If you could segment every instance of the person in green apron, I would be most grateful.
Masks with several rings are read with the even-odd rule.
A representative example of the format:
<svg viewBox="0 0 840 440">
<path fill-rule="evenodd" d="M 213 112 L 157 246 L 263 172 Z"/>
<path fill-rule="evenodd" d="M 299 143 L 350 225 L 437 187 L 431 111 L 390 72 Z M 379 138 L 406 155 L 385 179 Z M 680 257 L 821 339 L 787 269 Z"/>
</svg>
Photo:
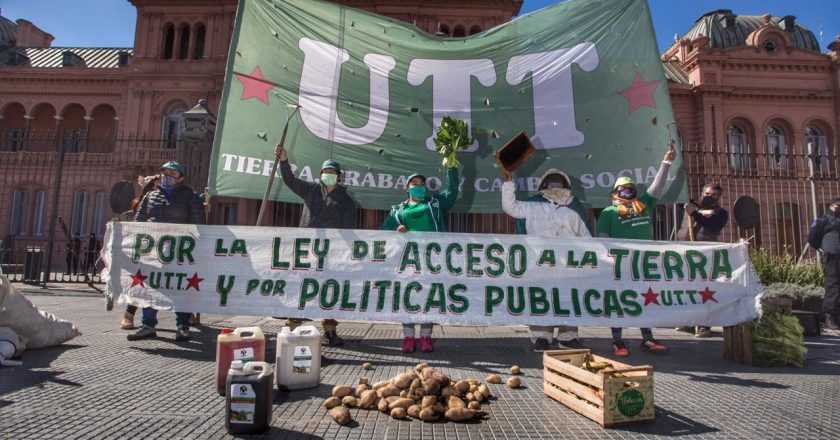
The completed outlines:
<svg viewBox="0 0 840 440">
<path fill-rule="evenodd" d="M 597 221 L 597 237 L 607 237 L 623 239 L 653 240 L 653 223 L 651 215 L 656 206 L 657 199 L 664 193 L 669 169 L 676 156 L 675 150 L 671 147 L 666 153 L 657 173 L 647 191 L 640 195 L 637 192 L 636 183 L 631 177 L 625 176 L 619 177 L 616 181 L 611 195 L 612 205 L 603 209 Z M 652 353 L 663 354 L 668 352 L 668 347 L 654 339 L 651 328 L 641 328 L 642 340 L 640 348 L 645 351 Z M 624 357 L 630 354 L 622 338 L 622 327 L 611 328 L 613 341 L 612 346 L 614 355 Z"/>
<path fill-rule="evenodd" d="M 426 176 L 419 174 L 412 174 L 407 179 L 407 185 L 408 199 L 398 204 L 392 206 L 381 227 L 382 230 L 389 230 L 403 233 L 420 232 L 446 232 L 446 227 L 444 217 L 445 213 L 453 206 L 458 197 L 459 181 L 458 168 L 447 168 L 446 182 L 443 190 L 436 194 L 430 194 L 426 185 Z M 410 353 L 415 351 L 416 342 L 415 323 L 403 323 L 403 330 L 404 338 L 402 347 L 403 352 Z M 420 323 L 420 334 L 419 345 L 422 352 L 433 352 L 431 337 L 433 323 Z"/>
</svg>

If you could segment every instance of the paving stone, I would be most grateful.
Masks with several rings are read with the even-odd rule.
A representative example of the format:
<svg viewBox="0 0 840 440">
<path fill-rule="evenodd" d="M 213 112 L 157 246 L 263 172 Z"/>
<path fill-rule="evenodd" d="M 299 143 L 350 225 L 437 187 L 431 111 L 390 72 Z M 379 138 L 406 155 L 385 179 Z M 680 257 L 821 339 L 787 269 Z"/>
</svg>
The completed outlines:
<svg viewBox="0 0 840 440">
<path fill-rule="evenodd" d="M 806 368 L 752 368 L 723 360 L 721 335 L 703 340 L 668 329 L 655 329 L 656 336 L 671 345 L 672 354 L 660 356 L 639 352 L 637 330 L 625 332 L 632 355 L 626 362 L 655 366 L 656 423 L 606 430 L 542 394 L 542 357 L 530 351 L 529 333 L 525 326 L 435 326 L 435 353 L 401 353 L 402 328 L 397 324 L 358 322 L 340 324 L 338 333 L 347 341 L 343 347 L 323 347 L 322 385 L 314 389 L 276 393 L 270 432 L 252 438 L 329 439 L 615 439 L 686 436 L 715 439 L 789 439 L 840 438 L 840 337 L 836 334 L 807 340 L 809 351 Z M 274 360 L 276 336 L 285 321 L 268 317 L 202 315 L 202 325 L 194 328 L 189 343 L 174 342 L 174 313 L 159 312 L 158 339 L 128 342 L 118 324 L 123 308 L 107 313 L 101 294 L 64 289 L 49 291 L 28 288 L 24 292 L 35 304 L 75 323 L 84 334 L 62 346 L 25 353 L 24 367 L 0 368 L 0 438 L 66 439 L 71 438 L 159 438 L 204 439 L 231 438 L 224 429 L 224 399 L 215 392 L 215 338 L 222 326 L 261 326 L 268 336 L 266 359 Z M 397 421 L 377 411 L 350 410 L 356 422 L 347 428 L 335 424 L 321 405 L 335 384 L 355 384 L 361 375 L 376 383 L 421 363 L 428 362 L 454 378 L 483 378 L 493 372 L 507 379 L 512 363 L 521 366 L 523 387 L 514 391 L 503 385 L 490 385 L 495 398 L 481 407 L 490 414 L 486 420 L 473 423 L 424 423 L 414 420 Z M 598 353 L 610 357 L 609 328 L 581 328 L 582 341 Z M 375 368 L 365 372 L 362 363 L 371 362 Z"/>
</svg>

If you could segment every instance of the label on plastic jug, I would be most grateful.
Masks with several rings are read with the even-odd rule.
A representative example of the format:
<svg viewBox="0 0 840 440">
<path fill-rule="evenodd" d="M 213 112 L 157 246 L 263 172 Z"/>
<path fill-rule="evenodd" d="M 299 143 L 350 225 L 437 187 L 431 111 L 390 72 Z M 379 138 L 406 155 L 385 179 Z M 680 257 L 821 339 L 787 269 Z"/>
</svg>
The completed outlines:
<svg viewBox="0 0 840 440">
<path fill-rule="evenodd" d="M 250 361 L 254 361 L 254 348 L 250 347 L 245 348 L 233 349 L 233 360 L 240 360 L 244 363 Z"/>
<path fill-rule="evenodd" d="M 307 374 L 311 372 L 312 368 L 312 355 L 309 346 L 294 346 L 294 353 L 292 372 L 298 374 Z"/>
<path fill-rule="evenodd" d="M 254 423 L 254 419 L 256 402 L 256 394 L 251 384 L 244 384 L 240 383 L 231 385 L 230 396 L 230 423 L 245 423 L 250 424 Z"/>
</svg>

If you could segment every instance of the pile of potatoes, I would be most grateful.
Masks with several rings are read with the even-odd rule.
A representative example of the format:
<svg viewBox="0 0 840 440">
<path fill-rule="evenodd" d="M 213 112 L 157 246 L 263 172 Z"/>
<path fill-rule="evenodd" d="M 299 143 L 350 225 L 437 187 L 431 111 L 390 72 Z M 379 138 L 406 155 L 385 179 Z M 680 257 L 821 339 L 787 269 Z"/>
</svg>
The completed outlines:
<svg viewBox="0 0 840 440">
<path fill-rule="evenodd" d="M 367 379 L 362 376 L 353 396 L 350 385 L 339 385 L 333 388 L 332 395 L 324 401 L 324 407 L 330 410 L 330 414 L 337 423 L 345 425 L 353 421 L 348 408 L 376 409 L 396 419 L 404 419 L 408 417 L 428 422 L 436 421 L 442 418 L 448 421 L 461 422 L 482 418 L 487 415 L 481 408 L 481 404 L 491 396 L 490 388 L 476 379 L 454 381 L 444 374 L 422 362 L 412 370 L 392 378 L 369 385 Z M 488 383 L 501 383 L 500 378 L 494 374 L 487 378 Z"/>
</svg>

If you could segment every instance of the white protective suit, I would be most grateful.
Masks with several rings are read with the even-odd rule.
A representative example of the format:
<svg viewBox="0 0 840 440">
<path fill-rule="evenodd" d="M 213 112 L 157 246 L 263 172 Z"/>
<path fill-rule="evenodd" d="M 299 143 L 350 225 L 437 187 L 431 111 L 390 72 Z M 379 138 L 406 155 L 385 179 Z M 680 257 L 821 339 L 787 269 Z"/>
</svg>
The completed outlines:
<svg viewBox="0 0 840 440">
<path fill-rule="evenodd" d="M 525 220 L 527 234 L 554 239 L 578 237 L 592 237 L 586 226 L 578 213 L 568 207 L 574 198 L 570 190 L 557 190 L 541 191 L 541 195 L 549 202 L 537 201 L 517 201 L 515 194 L 515 181 L 503 182 L 502 191 L 502 207 L 505 213 L 515 218 Z M 544 338 L 551 342 L 553 338 L 554 327 L 546 326 L 530 326 L 533 339 Z M 559 326 L 558 340 L 565 341 L 577 338 L 578 334 L 577 327 L 569 326 Z M 567 182 L 571 182 L 567 175 L 558 169 L 550 169 L 544 173 L 540 180 L 540 184 L 548 176 L 552 174 L 561 174 Z"/>
</svg>

